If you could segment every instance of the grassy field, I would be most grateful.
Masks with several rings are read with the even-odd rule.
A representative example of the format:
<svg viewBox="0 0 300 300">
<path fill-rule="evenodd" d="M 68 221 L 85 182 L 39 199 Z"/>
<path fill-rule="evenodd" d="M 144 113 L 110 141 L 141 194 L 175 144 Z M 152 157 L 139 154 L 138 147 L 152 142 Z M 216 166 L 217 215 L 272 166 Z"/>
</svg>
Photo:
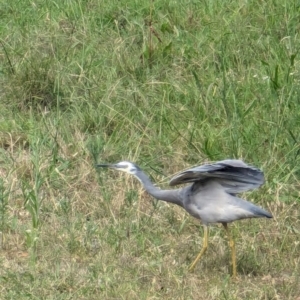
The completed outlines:
<svg viewBox="0 0 300 300">
<path fill-rule="evenodd" d="M 0 5 L 0 285 L 0 299 L 263 299 L 300 299 L 300 93 L 299 26 L 300 7 L 298 1 L 150 1 L 120 0 L 2 1 Z M 211 225 L 208 251 L 193 273 L 188 273 L 188 267 L 201 248 L 203 231 L 199 221 L 191 217 L 181 208 L 156 201 L 144 192 L 137 180 L 124 174 L 94 170 L 95 162 L 135 161 L 160 187 L 167 187 L 169 177 L 186 167 L 227 158 L 239 158 L 264 170 L 267 182 L 261 189 L 242 196 L 272 212 L 274 219 L 243 220 L 230 225 L 237 246 L 238 281 L 230 279 L 230 253 L 225 232 L 220 225 Z"/>
</svg>

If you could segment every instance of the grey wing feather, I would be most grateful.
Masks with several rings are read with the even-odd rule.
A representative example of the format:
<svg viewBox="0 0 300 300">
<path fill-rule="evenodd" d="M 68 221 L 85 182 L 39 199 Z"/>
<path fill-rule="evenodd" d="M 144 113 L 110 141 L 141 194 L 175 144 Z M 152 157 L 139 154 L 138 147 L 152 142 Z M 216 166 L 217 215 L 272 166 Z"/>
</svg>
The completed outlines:
<svg viewBox="0 0 300 300">
<path fill-rule="evenodd" d="M 225 191 L 231 194 L 234 194 L 257 188 L 264 183 L 264 177 L 263 172 L 259 169 L 248 165 L 240 160 L 224 160 L 212 164 L 208 164 L 192 168 L 182 172 L 176 175 L 171 179 L 169 184 L 172 186 L 192 182 L 199 182 L 204 181 L 208 179 L 214 179 L 220 184 L 224 187 Z"/>
</svg>

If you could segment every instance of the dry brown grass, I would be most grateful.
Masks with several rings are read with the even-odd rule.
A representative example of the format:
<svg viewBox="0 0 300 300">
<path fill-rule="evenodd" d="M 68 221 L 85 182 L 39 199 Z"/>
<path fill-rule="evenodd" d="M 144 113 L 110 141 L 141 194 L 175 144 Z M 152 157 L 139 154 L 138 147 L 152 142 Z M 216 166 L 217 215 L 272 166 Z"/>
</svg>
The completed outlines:
<svg viewBox="0 0 300 300">
<path fill-rule="evenodd" d="M 186 214 L 181 208 L 162 203 L 157 203 L 143 191 L 138 182 L 129 176 L 113 172 L 97 174 L 87 156 L 77 147 L 76 155 L 62 151 L 67 156 L 75 160 L 76 167 L 65 172 L 56 171 L 59 183 L 57 191 L 55 182 L 45 181 L 41 194 L 40 226 L 38 230 L 38 240 L 36 248 L 28 247 L 25 231 L 32 230 L 31 215 L 24 206 L 19 184 L 20 177 L 24 176 L 33 183 L 32 165 L 28 159 L 29 153 L 24 151 L 9 154 L 19 166 L 7 173 L 7 168 L 1 168 L 2 174 L 7 174 L 3 185 L 12 189 L 8 197 L 8 203 L 3 222 L 7 225 L 2 232 L 0 277 L 2 281 L 2 294 L 7 298 L 15 296 L 23 299 L 30 295 L 34 298 L 69 299 L 260 299 L 296 299 L 300 292 L 299 277 L 300 248 L 299 237 L 300 227 L 299 210 L 300 206 L 297 202 L 287 205 L 280 201 L 280 194 L 284 187 L 278 185 L 277 190 L 260 195 L 259 191 L 255 193 L 256 199 L 263 198 L 267 199 L 265 204 L 275 217 L 271 220 L 246 220 L 234 223 L 230 227 L 236 239 L 238 262 L 238 280 L 233 282 L 230 277 L 230 255 L 226 235 L 221 227 L 213 225 L 210 231 L 209 250 L 192 274 L 186 270 L 201 247 L 202 239 L 199 222 Z M 51 167 L 43 162 L 41 172 Z M 81 139 L 77 145 L 84 144 Z"/>
</svg>

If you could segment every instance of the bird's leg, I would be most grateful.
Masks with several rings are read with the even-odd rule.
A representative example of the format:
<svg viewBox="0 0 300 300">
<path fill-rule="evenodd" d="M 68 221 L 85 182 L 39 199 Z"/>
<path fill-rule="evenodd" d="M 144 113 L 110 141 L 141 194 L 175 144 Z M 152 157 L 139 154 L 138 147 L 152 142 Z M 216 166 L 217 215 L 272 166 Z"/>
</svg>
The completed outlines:
<svg viewBox="0 0 300 300">
<path fill-rule="evenodd" d="M 222 223 L 227 233 L 229 241 L 229 245 L 231 249 L 232 263 L 232 277 L 235 278 L 236 278 L 237 273 L 236 268 L 236 257 L 235 244 L 231 234 L 228 227 L 227 223 Z"/>
<path fill-rule="evenodd" d="M 204 231 L 203 244 L 202 248 L 200 252 L 194 261 L 189 268 L 189 271 L 193 271 L 197 263 L 205 252 L 206 252 L 208 245 L 208 227 L 206 226 L 204 226 Z"/>
</svg>

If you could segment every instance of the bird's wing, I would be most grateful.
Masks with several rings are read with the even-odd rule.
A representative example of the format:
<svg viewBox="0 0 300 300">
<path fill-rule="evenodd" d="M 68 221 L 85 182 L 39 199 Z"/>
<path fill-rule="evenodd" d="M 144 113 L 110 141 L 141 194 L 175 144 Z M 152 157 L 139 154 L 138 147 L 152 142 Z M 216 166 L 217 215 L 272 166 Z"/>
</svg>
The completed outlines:
<svg viewBox="0 0 300 300">
<path fill-rule="evenodd" d="M 259 169 L 248 165 L 240 160 L 224 160 L 212 164 L 208 164 L 200 166 L 195 167 L 182 172 L 176 175 L 171 179 L 169 184 L 172 186 L 192 182 L 199 182 L 204 181 L 208 179 L 213 179 L 223 186 L 227 193 L 234 194 L 242 192 L 253 189 L 258 187 L 264 183 L 264 177 L 263 172 Z"/>
</svg>

